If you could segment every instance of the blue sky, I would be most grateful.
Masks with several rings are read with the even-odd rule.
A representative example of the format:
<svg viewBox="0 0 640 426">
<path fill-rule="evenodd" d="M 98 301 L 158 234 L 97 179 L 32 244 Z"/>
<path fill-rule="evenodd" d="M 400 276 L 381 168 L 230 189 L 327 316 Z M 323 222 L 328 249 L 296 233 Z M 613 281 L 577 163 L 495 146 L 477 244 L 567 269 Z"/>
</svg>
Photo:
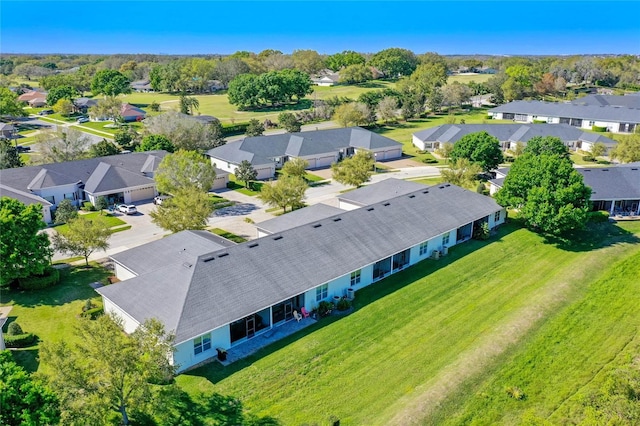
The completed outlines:
<svg viewBox="0 0 640 426">
<path fill-rule="evenodd" d="M 84 53 L 223 54 L 243 50 L 258 52 L 269 47 L 289 53 L 296 49 L 312 49 L 328 54 L 346 50 L 374 52 L 390 47 L 402 47 L 421 53 L 432 51 L 442 54 L 531 54 L 640 53 L 640 0 L 621 1 L 472 1 L 283 1 L 123 1 L 19 1 L 3 0 L 0 4 L 0 53 Z"/>
</svg>

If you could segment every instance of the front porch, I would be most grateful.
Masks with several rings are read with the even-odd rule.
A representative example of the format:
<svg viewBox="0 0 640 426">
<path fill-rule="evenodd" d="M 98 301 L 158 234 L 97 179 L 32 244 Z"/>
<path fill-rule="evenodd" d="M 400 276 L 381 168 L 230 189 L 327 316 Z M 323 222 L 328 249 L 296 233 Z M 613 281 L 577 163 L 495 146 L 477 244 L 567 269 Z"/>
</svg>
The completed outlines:
<svg viewBox="0 0 640 426">
<path fill-rule="evenodd" d="M 269 345 L 311 325 L 317 322 L 314 318 L 308 317 L 301 320 L 302 321 L 291 320 L 255 335 L 253 338 L 248 339 L 241 343 L 237 344 L 226 350 L 227 356 L 225 361 L 218 360 L 222 365 L 226 366 L 236 361 L 244 358 L 256 352 L 260 349 Z"/>
</svg>

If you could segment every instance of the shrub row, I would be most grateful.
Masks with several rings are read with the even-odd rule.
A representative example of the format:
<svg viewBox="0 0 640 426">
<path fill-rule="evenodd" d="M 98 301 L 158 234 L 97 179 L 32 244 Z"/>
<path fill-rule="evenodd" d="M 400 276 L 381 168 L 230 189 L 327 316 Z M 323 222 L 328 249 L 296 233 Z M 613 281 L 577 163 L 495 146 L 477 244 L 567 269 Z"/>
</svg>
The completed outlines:
<svg viewBox="0 0 640 426">
<path fill-rule="evenodd" d="M 25 334 L 13 335 L 5 335 L 4 339 L 6 347 L 15 348 L 27 347 L 33 344 L 35 340 L 35 336 L 31 333 L 23 333 Z"/>
<path fill-rule="evenodd" d="M 545 120 L 535 120 L 534 118 L 533 123 L 536 124 L 543 124 L 548 122 Z"/>
<path fill-rule="evenodd" d="M 246 133 L 247 128 L 249 124 L 250 123 L 244 122 L 243 123 L 231 124 L 226 124 L 222 125 L 222 132 L 224 136 L 227 136 L 241 134 Z"/>
<path fill-rule="evenodd" d="M 422 160 L 423 163 L 430 164 L 435 164 L 439 162 L 436 159 L 432 158 L 426 158 Z"/>
<path fill-rule="evenodd" d="M 82 312 L 81 316 L 87 318 L 87 317 L 93 320 L 97 319 L 99 316 L 103 315 L 104 311 L 102 307 L 98 307 L 90 309 L 89 309 Z"/>
<path fill-rule="evenodd" d="M 603 126 L 597 126 L 593 125 L 592 127 L 592 131 L 597 132 L 605 132 L 607 131 L 607 127 Z"/>
<path fill-rule="evenodd" d="M 91 202 L 87 201 L 85 202 L 84 202 L 81 208 L 81 210 L 86 211 L 95 211 L 96 209 Z"/>
<path fill-rule="evenodd" d="M 31 290 L 42 289 L 47 288 L 56 284 L 60 281 L 60 273 L 58 269 L 52 268 L 48 268 L 43 275 L 38 276 L 38 275 L 20 279 L 19 282 L 19 288 L 26 290 Z"/>
<path fill-rule="evenodd" d="M 595 157 L 588 155 L 584 155 L 586 156 L 582 156 L 582 160 L 585 161 L 590 162 L 594 162 L 596 161 Z"/>
</svg>

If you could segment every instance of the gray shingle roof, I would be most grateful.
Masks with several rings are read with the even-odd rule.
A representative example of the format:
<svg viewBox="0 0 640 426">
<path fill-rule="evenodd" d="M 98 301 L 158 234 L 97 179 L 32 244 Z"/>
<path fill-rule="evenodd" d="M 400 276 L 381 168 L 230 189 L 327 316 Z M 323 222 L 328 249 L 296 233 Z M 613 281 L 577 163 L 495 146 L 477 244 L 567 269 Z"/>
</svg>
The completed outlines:
<svg viewBox="0 0 640 426">
<path fill-rule="evenodd" d="M 154 182 L 151 177 L 147 177 L 145 173 L 152 172 L 167 153 L 166 151 L 152 151 L 136 153 L 124 154 L 60 163 L 56 163 L 0 170 L 0 182 L 7 187 L 25 192 L 30 190 L 82 182 L 86 184 L 91 180 L 90 187 L 102 190 L 114 190 Z M 92 176 L 97 170 L 98 174 L 92 180 Z M 98 176 L 103 176 L 99 180 Z"/>
<path fill-rule="evenodd" d="M 596 95 L 589 95 L 572 101 L 571 103 L 577 105 L 613 106 L 628 108 L 640 108 L 640 97 L 634 96 L 603 95 L 594 94 Z"/>
<path fill-rule="evenodd" d="M 421 189 L 425 189 L 425 185 L 415 182 L 407 181 L 393 178 L 389 178 L 374 184 L 366 186 L 341 194 L 338 199 L 355 205 L 364 206 L 380 202 L 402 195 L 408 194 Z"/>
<path fill-rule="evenodd" d="M 350 147 L 371 150 L 377 150 L 385 148 L 399 148 L 403 145 L 391 139 L 358 127 L 322 130 L 251 137 L 247 137 L 243 141 L 235 142 L 211 149 L 206 153 L 215 158 L 219 158 L 228 162 L 237 164 L 244 160 L 250 161 L 253 165 L 272 163 L 275 158 L 284 156 L 301 157 L 331 153 Z"/>
<path fill-rule="evenodd" d="M 494 199 L 451 185 L 439 185 L 394 198 L 367 208 L 354 210 L 308 225 L 304 225 L 282 232 L 201 256 L 196 263 L 178 266 L 170 265 L 120 283 L 100 288 L 99 292 L 141 323 L 154 316 L 162 321 L 167 329 L 175 331 L 177 344 L 222 326 L 386 257 L 500 210 Z M 147 256 L 156 256 L 156 252 L 148 251 Z"/>
<path fill-rule="evenodd" d="M 570 103 L 557 103 L 537 101 L 514 101 L 489 110 L 489 112 L 494 113 L 500 112 L 507 113 L 536 115 L 548 117 L 560 117 L 613 122 L 636 123 L 640 123 L 640 109 L 609 106 L 589 105 L 578 105 Z"/>
<path fill-rule="evenodd" d="M 53 204 L 44 199 L 36 195 L 22 191 L 10 188 L 4 185 L 0 184 L 0 197 L 9 197 L 17 200 L 21 202 L 26 205 L 34 204 L 38 203 L 44 206 L 49 206 Z"/>
<path fill-rule="evenodd" d="M 484 131 L 495 137 L 502 142 L 510 141 L 515 142 L 526 142 L 533 137 L 540 136 L 552 136 L 557 137 L 564 141 L 575 141 L 582 140 L 592 142 L 602 142 L 608 146 L 616 145 L 615 141 L 602 135 L 593 134 L 567 124 L 453 124 L 446 124 L 414 133 L 413 135 L 422 141 L 434 141 L 442 143 L 454 143 L 467 134 Z"/>
<path fill-rule="evenodd" d="M 196 262 L 198 256 L 235 245 L 233 242 L 206 231 L 187 230 L 170 235 L 158 240 L 109 256 L 115 261 L 138 275 L 149 273 L 167 266 L 179 267 L 186 262 L 192 264 Z"/>
<path fill-rule="evenodd" d="M 592 188 L 591 200 L 640 200 L 640 167 L 635 166 L 616 166 L 618 167 L 594 168 L 578 168 L 577 170 L 583 175 L 585 184 Z"/>
<path fill-rule="evenodd" d="M 257 229 L 271 234 L 276 233 L 302 225 L 328 218 L 337 214 L 343 213 L 344 210 L 324 204 L 317 204 L 302 208 L 286 214 L 259 223 L 255 225 Z"/>
</svg>

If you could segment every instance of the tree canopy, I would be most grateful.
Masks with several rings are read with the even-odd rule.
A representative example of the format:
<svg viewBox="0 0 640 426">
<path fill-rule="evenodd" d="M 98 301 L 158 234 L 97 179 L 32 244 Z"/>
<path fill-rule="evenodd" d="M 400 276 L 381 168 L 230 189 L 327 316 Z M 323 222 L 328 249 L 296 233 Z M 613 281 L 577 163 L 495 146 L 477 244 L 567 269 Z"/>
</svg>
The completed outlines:
<svg viewBox="0 0 640 426">
<path fill-rule="evenodd" d="M 97 143 L 90 146 L 89 151 L 89 156 L 93 158 L 106 156 L 115 155 L 120 153 L 120 149 L 115 143 L 105 139 Z"/>
<path fill-rule="evenodd" d="M 95 320 L 83 319 L 75 326 L 73 343 L 69 344 L 64 341 L 43 343 L 40 350 L 41 361 L 49 366 L 45 374 L 49 384 L 60 400 L 63 425 L 80 421 L 84 424 L 109 424 L 118 419 L 120 424 L 129 425 L 131 413 L 144 413 L 160 397 L 153 383 L 163 383 L 170 379 L 175 371 L 169 360 L 173 351 L 173 338 L 157 320 L 147 320 L 131 334 L 123 333 L 121 321 L 104 314 Z"/>
<path fill-rule="evenodd" d="M 460 158 L 449 163 L 449 168 L 441 169 L 441 175 L 443 180 L 452 184 L 463 187 L 470 188 L 474 186 L 475 182 L 478 178 L 478 174 L 482 172 L 482 170 L 479 164 L 470 162 L 470 160 L 464 158 Z"/>
<path fill-rule="evenodd" d="M 375 160 L 373 153 L 368 151 L 360 150 L 354 156 L 345 159 L 339 163 L 335 163 L 331 165 L 333 179 L 342 184 L 358 187 L 370 179 Z"/>
<path fill-rule="evenodd" d="M 191 151 L 180 150 L 174 153 L 169 154 L 162 160 L 157 169 L 155 175 L 155 179 L 158 191 L 162 193 L 174 194 L 181 190 L 189 188 L 196 188 L 203 192 L 208 192 L 211 188 L 215 180 L 215 170 L 210 161 L 201 154 Z"/>
<path fill-rule="evenodd" d="M 328 56 L 325 60 L 325 63 L 328 68 L 334 71 L 338 71 L 351 65 L 362 64 L 366 62 L 364 56 L 359 53 L 352 51 L 345 50 L 345 51 Z"/>
<path fill-rule="evenodd" d="M 305 180 L 301 176 L 285 175 L 279 178 L 275 183 L 267 183 L 262 186 L 259 196 L 263 201 L 270 205 L 280 207 L 286 212 L 287 207 L 291 206 L 292 209 L 302 207 L 306 189 L 309 188 Z"/>
<path fill-rule="evenodd" d="M 25 205 L 19 201 L 8 197 L 0 197 L 0 262 L 3 270 L 0 276 L 0 286 L 6 286 L 16 279 L 43 274 L 50 263 L 50 259 L 53 253 L 47 234 L 38 232 L 46 226 L 42 219 L 42 206 L 38 204 Z"/>
<path fill-rule="evenodd" d="M 257 178 L 258 173 L 253 167 L 251 163 L 247 160 L 243 160 L 239 166 L 239 167 L 235 168 L 234 173 L 236 179 L 245 183 L 245 187 L 248 187 L 249 183 Z"/>
<path fill-rule="evenodd" d="M 205 228 L 207 224 L 207 219 L 213 211 L 213 206 L 207 193 L 195 187 L 186 187 L 178 190 L 174 192 L 172 197 L 165 200 L 150 213 L 153 222 L 162 228 L 174 233 L 186 230 L 200 230 Z"/>
<path fill-rule="evenodd" d="M 24 164 L 16 148 L 9 139 L 0 139 L 0 169 L 14 168 L 18 167 L 22 167 Z"/>
<path fill-rule="evenodd" d="M 263 135 L 265 128 L 263 124 L 258 120 L 254 118 L 250 119 L 245 132 L 246 136 L 250 137 Z"/>
<path fill-rule="evenodd" d="M 617 145 L 611 150 L 610 155 L 611 159 L 616 159 L 623 163 L 627 163 L 640 161 L 640 133 L 635 133 L 633 134 L 619 139 Z"/>
<path fill-rule="evenodd" d="M 526 153 L 517 158 L 504 181 L 503 187 L 496 193 L 496 201 L 504 207 L 519 209 L 519 215 L 524 221 L 527 226 L 539 232 L 558 235 L 576 229 L 580 229 L 585 225 L 591 205 L 590 201 L 591 189 L 585 185 L 581 174 L 574 169 L 571 161 L 559 155 L 544 153 L 540 155 Z"/>
<path fill-rule="evenodd" d="M 144 137 L 138 147 L 136 147 L 136 151 L 144 152 L 148 151 L 159 150 L 164 150 L 172 154 L 175 150 L 175 147 L 169 138 L 163 135 L 152 134 Z"/>
<path fill-rule="evenodd" d="M 301 158 L 296 157 L 291 159 L 285 163 L 281 170 L 283 174 L 291 176 L 297 176 L 303 178 L 307 175 L 307 169 L 309 166 L 309 162 Z"/>
<path fill-rule="evenodd" d="M 193 118 L 185 116 L 175 111 L 169 111 L 165 113 L 145 119 L 143 123 L 145 127 L 144 133 L 148 135 L 162 135 L 169 139 L 176 149 L 195 151 L 203 152 L 214 147 L 224 143 L 218 123 L 205 124 L 198 122 Z"/>
<path fill-rule="evenodd" d="M 55 224 L 62 224 L 67 222 L 78 217 L 78 213 L 76 208 L 69 199 L 64 199 L 59 202 L 57 207 L 55 211 Z"/>
<path fill-rule="evenodd" d="M 56 250 L 76 256 L 81 256 L 85 258 L 86 267 L 89 265 L 88 258 L 94 251 L 99 250 L 105 251 L 109 246 L 108 240 L 111 235 L 109 227 L 101 217 L 90 219 L 83 216 L 79 216 L 67 222 L 67 227 L 63 233 L 57 232 L 53 237 L 53 244 Z"/>
<path fill-rule="evenodd" d="M 40 144 L 41 159 L 46 163 L 65 162 L 81 159 L 87 157 L 89 142 L 89 137 L 77 130 L 70 128 L 60 128 L 56 131 L 50 130 L 46 131 L 42 131 L 35 137 Z"/>
<path fill-rule="evenodd" d="M 247 74 L 241 74 L 236 77 L 230 82 L 227 94 L 230 103 L 241 108 L 252 108 L 267 105 L 280 105 L 287 102 L 292 102 L 294 96 L 298 101 L 311 92 L 311 82 L 309 75 L 298 70 L 288 69 L 276 71 L 270 71 L 259 75 Z"/>
<path fill-rule="evenodd" d="M 64 85 L 60 86 L 57 86 L 50 89 L 47 95 L 47 104 L 51 106 L 56 104 L 60 99 L 66 99 L 72 101 L 77 95 L 77 90 L 73 87 L 69 85 Z"/>
<path fill-rule="evenodd" d="M 284 127 L 286 131 L 290 133 L 297 132 L 301 132 L 301 123 L 296 117 L 293 113 L 287 112 L 281 112 L 278 117 L 278 122 L 280 126 Z"/>
<path fill-rule="evenodd" d="M 528 141 L 524 149 L 523 153 L 528 153 L 533 155 L 552 154 L 558 155 L 564 158 L 569 158 L 569 151 L 560 138 L 551 136 L 535 136 Z"/>
<path fill-rule="evenodd" d="M 395 78 L 412 74 L 418 65 L 419 61 L 415 54 L 409 50 L 400 48 L 389 48 L 376 53 L 368 63 L 381 71 L 388 77 Z"/>
<path fill-rule="evenodd" d="M 450 155 L 450 160 L 455 161 L 460 158 L 465 158 L 480 165 L 482 169 L 486 172 L 496 169 L 503 160 L 503 154 L 498 139 L 490 135 L 485 131 L 471 133 L 464 136 L 456 142 Z"/>
<path fill-rule="evenodd" d="M 343 69 L 340 74 L 340 82 L 348 84 L 356 84 L 365 82 L 373 79 L 373 75 L 372 71 L 370 67 L 364 64 L 352 64 Z"/>
<path fill-rule="evenodd" d="M 94 76 L 91 85 L 91 90 L 94 95 L 101 94 L 109 96 L 116 96 L 120 94 L 126 94 L 131 93 L 130 83 L 126 76 L 116 70 L 108 69 L 97 71 Z"/>
<path fill-rule="evenodd" d="M 18 95 L 10 90 L 6 87 L 0 87 L 0 116 L 22 117 L 27 115 L 23 108 L 23 104 L 18 100 Z"/>
</svg>

